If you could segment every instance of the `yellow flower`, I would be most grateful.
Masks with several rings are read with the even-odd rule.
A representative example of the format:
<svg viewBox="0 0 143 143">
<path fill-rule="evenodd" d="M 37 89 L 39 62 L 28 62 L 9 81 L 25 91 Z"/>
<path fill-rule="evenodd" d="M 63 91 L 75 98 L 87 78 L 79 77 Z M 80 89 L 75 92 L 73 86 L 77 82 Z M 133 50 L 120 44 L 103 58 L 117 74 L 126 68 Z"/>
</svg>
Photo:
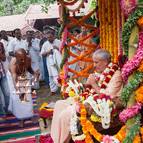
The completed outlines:
<svg viewBox="0 0 143 143">
<path fill-rule="evenodd" d="M 101 122 L 101 118 L 97 116 L 94 114 L 92 114 L 90 118 L 92 120 L 90 121 L 97 122 Z"/>
<path fill-rule="evenodd" d="M 69 92 L 69 96 L 72 97 L 76 96 L 75 95 L 75 92 L 71 90 Z"/>
</svg>

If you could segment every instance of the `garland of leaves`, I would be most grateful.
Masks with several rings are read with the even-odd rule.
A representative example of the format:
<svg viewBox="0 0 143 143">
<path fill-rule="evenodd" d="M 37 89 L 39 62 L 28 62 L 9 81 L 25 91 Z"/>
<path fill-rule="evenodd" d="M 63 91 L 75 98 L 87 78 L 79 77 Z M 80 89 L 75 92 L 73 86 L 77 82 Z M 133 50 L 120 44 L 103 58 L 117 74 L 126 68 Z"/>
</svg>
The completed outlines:
<svg viewBox="0 0 143 143">
<path fill-rule="evenodd" d="M 143 83 L 143 72 L 136 71 L 133 78 L 124 88 L 122 92 L 121 97 L 122 100 L 124 105 L 127 105 L 127 103 L 129 99 L 132 94 L 132 92 L 136 90 L 139 86 L 142 81 Z"/>
<path fill-rule="evenodd" d="M 62 69 L 67 60 L 69 56 L 69 52 L 67 47 L 65 47 L 63 53 L 64 51 L 64 53 L 61 63 L 60 68 Z M 65 46 L 66 46 L 66 45 L 65 44 Z"/>
<path fill-rule="evenodd" d="M 141 115 L 140 114 L 138 115 L 135 117 L 134 116 L 135 120 L 135 124 L 133 124 L 131 128 L 130 129 L 130 130 L 127 135 L 123 141 L 123 143 L 133 143 L 134 137 L 139 133 L 140 129 L 140 125 Z"/>
<path fill-rule="evenodd" d="M 134 13 L 130 15 L 128 19 L 127 20 L 127 21 L 124 25 L 122 35 L 122 42 L 124 51 L 127 56 L 128 56 L 128 52 L 129 44 L 128 44 L 132 29 L 135 25 L 137 20 L 139 19 L 139 17 L 143 15 L 143 8 L 139 8 L 137 9 L 136 9 Z"/>
</svg>

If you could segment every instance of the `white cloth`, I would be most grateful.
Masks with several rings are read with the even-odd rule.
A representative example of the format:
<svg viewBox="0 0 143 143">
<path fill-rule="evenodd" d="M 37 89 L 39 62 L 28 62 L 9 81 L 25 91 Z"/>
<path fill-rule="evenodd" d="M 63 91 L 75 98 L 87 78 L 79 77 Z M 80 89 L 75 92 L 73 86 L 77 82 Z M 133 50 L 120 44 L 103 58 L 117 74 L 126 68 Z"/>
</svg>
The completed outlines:
<svg viewBox="0 0 143 143">
<path fill-rule="evenodd" d="M 8 41 L 7 41 L 3 39 L 0 40 L 1 43 L 2 41 L 5 51 L 6 56 L 8 59 L 9 55 L 8 51 L 9 53 L 8 48 L 8 43 L 9 45 L 10 41 L 14 39 L 13 37 L 8 37 Z"/>
<path fill-rule="evenodd" d="M 20 40 L 19 40 L 16 38 L 12 39 L 9 43 L 7 48 L 8 50 L 8 52 L 14 52 L 19 49 L 22 48 L 26 50 L 27 52 L 28 50 L 28 46 L 26 41 L 22 39 Z"/>
<path fill-rule="evenodd" d="M 9 68 L 9 63 L 7 58 L 6 61 L 2 62 L 4 66 L 5 72 L 7 72 Z"/>
<path fill-rule="evenodd" d="M 28 94 L 27 96 L 27 100 L 30 102 L 21 102 L 20 98 L 19 97 L 16 93 L 16 90 L 14 86 L 12 76 L 10 72 L 8 70 L 7 74 L 8 82 L 10 89 L 10 100 L 9 107 L 9 111 L 11 111 L 16 118 L 20 119 L 24 119 L 33 117 L 33 104 L 31 94 Z"/>
<path fill-rule="evenodd" d="M 41 55 L 52 50 L 52 53 L 47 56 L 47 66 L 49 75 L 49 79 L 51 92 L 55 92 L 58 88 L 58 83 L 57 79 L 59 74 L 59 72 L 61 61 L 62 59 L 61 54 L 59 50 L 53 48 L 53 46 L 60 47 L 61 42 L 60 41 L 60 40 L 55 39 L 53 43 L 52 44 L 48 41 L 45 42 L 42 47 L 41 51 Z"/>
<path fill-rule="evenodd" d="M 40 47 L 39 46 L 40 40 L 36 39 L 32 39 L 32 45 L 33 46 L 29 47 L 29 54 L 31 59 L 32 65 L 32 69 L 35 71 L 39 69 L 40 69 L 40 57 L 41 59 L 40 54 Z"/>
<path fill-rule="evenodd" d="M 54 45 L 58 47 L 60 47 L 60 41 L 56 39 L 55 39 L 52 45 L 49 41 L 47 41 L 45 42 L 42 47 L 41 51 L 41 55 L 46 52 L 48 52 L 52 49 L 53 50 L 53 54 L 48 55 L 47 58 L 47 66 L 49 74 L 49 76 L 57 76 L 58 74 L 58 68 L 60 68 L 61 60 L 62 60 L 61 53 L 60 54 L 59 50 L 53 48 Z"/>
</svg>

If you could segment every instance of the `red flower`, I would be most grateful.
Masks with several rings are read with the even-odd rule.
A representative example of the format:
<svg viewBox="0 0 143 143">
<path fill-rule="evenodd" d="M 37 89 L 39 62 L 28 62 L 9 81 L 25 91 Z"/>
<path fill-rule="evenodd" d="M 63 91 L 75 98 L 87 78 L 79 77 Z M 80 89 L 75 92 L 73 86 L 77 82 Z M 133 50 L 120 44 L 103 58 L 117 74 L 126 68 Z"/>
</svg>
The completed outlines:
<svg viewBox="0 0 143 143">
<path fill-rule="evenodd" d="M 109 82 L 111 78 L 107 77 L 105 79 L 106 84 L 107 83 Z"/>
<path fill-rule="evenodd" d="M 62 84 L 62 80 L 59 76 L 57 79 L 57 80 L 59 84 Z"/>
<path fill-rule="evenodd" d="M 109 74 L 110 75 L 112 76 L 114 73 L 113 71 L 110 71 Z"/>
<path fill-rule="evenodd" d="M 115 64 L 112 69 L 114 69 L 116 71 L 118 68 L 117 64 L 116 66 Z"/>
<path fill-rule="evenodd" d="M 105 89 L 107 87 L 105 86 L 107 85 L 103 84 L 102 83 L 101 88 Z"/>
<path fill-rule="evenodd" d="M 85 143 L 85 141 L 75 141 L 75 143 Z"/>
</svg>

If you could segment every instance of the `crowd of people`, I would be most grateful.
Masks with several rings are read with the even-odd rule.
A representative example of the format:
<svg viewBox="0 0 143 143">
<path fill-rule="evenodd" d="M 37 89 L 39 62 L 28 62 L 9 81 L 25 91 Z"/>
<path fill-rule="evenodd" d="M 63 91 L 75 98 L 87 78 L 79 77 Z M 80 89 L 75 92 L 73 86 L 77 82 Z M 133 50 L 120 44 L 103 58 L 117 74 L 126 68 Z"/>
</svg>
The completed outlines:
<svg viewBox="0 0 143 143">
<path fill-rule="evenodd" d="M 23 126 L 24 119 L 29 118 L 33 118 L 33 109 L 32 96 L 32 91 L 40 88 L 39 81 L 41 80 L 45 80 L 48 89 L 49 85 L 51 92 L 51 96 L 57 93 L 58 87 L 57 76 L 58 78 L 60 64 L 61 60 L 61 54 L 59 50 L 61 42 L 60 40 L 56 39 L 55 30 L 45 26 L 43 29 L 43 33 L 36 31 L 29 30 L 23 35 L 20 29 L 15 29 L 13 32 L 9 33 L 4 30 L 0 31 L 0 115 L 3 115 L 1 119 L 2 121 L 7 114 L 12 113 L 16 118 L 20 120 L 20 126 Z"/>
<path fill-rule="evenodd" d="M 61 41 L 56 38 L 54 29 L 44 28 L 43 33 L 37 32 L 30 30 L 26 32 L 26 35 L 22 35 L 20 28 L 13 31 L 13 35 L 9 35 L 5 30 L 0 31 L 0 96 L 0 114 L 3 115 L 1 119 L 3 119 L 7 114 L 12 113 L 20 122 L 20 127 L 23 127 L 24 123 L 24 119 L 28 118 L 33 119 L 33 110 L 32 93 L 32 89 L 39 89 L 40 87 L 39 80 L 45 80 L 45 83 L 50 86 L 51 95 L 55 95 L 58 90 L 58 77 L 60 69 L 60 65 L 62 60 L 62 56 L 60 50 Z M 121 75 L 120 68 L 115 65 L 111 62 L 111 56 L 109 52 L 105 50 L 101 49 L 97 49 L 93 54 L 92 58 L 94 63 L 94 68 L 95 73 L 90 74 L 85 84 L 91 87 L 94 92 L 98 95 L 102 93 L 101 92 L 110 96 L 117 107 L 121 104 L 119 98 L 123 85 Z M 77 103 L 73 102 L 72 104 L 65 100 L 60 100 L 56 102 L 54 110 L 51 131 L 51 136 L 55 143 L 67 143 L 71 140 L 70 127 L 70 121 L 74 113 L 77 112 Z M 77 46 L 71 47 L 71 51 L 76 54 L 82 54 L 86 48 L 79 45 L 75 45 Z M 82 70 L 87 65 L 81 62 L 69 66 L 75 70 Z M 106 78 L 106 76 L 110 70 L 113 75 L 109 75 L 110 77 L 103 90 L 101 86 L 103 81 L 101 81 L 100 77 Z M 73 34 L 77 39 L 83 34 L 87 34 L 85 29 L 81 32 L 76 29 Z M 88 112 L 94 112 L 92 107 L 87 97 L 87 101 L 84 102 Z M 68 60 L 74 60 L 71 56 Z"/>
</svg>

